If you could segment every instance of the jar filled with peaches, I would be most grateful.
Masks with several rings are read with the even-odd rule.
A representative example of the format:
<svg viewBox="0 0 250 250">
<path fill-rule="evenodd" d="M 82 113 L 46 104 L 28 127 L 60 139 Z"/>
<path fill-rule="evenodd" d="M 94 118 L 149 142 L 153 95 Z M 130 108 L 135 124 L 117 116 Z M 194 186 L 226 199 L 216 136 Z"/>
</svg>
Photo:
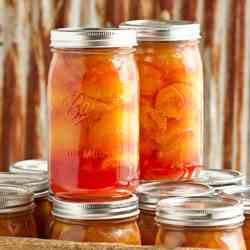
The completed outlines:
<svg viewBox="0 0 250 250">
<path fill-rule="evenodd" d="M 157 224 L 155 220 L 156 207 L 160 200 L 171 197 L 199 197 L 209 195 L 213 193 L 213 189 L 207 185 L 199 183 L 182 181 L 174 182 L 169 182 L 165 181 L 161 182 L 143 183 L 137 188 L 136 193 L 139 198 L 139 203 L 140 213 L 138 223 L 141 233 L 142 245 L 154 245 L 158 229 Z"/>
<path fill-rule="evenodd" d="M 49 172 L 51 189 L 53 194 L 58 197 L 74 200 L 88 197 L 94 199 L 114 199 L 128 196 L 135 188 L 138 182 L 138 140 L 139 136 L 138 113 L 138 73 L 134 55 L 134 47 L 137 43 L 135 31 L 127 29 L 99 29 L 77 28 L 66 28 L 52 31 L 51 36 L 51 43 L 53 56 L 50 67 L 48 93 L 49 133 Z"/>
<path fill-rule="evenodd" d="M 191 179 L 198 171 L 202 162 L 203 144 L 203 75 L 202 64 L 199 49 L 200 28 L 199 24 L 183 21 L 166 21 L 168 22 L 145 20 L 137 20 L 123 23 L 119 26 L 137 30 L 138 47 L 136 54 L 140 78 L 140 178 L 143 180 L 152 180 L 163 179 L 170 180 Z"/>
<path fill-rule="evenodd" d="M 232 198 L 217 196 L 208 196 L 206 197 L 176 198 L 170 198 L 162 200 L 159 203 L 156 210 L 156 220 L 159 225 L 158 232 L 156 238 L 156 245 L 163 246 L 170 250 L 180 247 L 187 247 L 228 250 L 247 250 L 243 234 L 242 227 L 244 216 L 243 206 L 242 202 Z"/>
<path fill-rule="evenodd" d="M 27 189 L 18 186 L 12 185 L 0 185 L 0 236 L 13 237 L 37 237 L 37 227 L 34 215 L 34 211 L 35 205 L 33 201 L 33 194 Z"/>
<path fill-rule="evenodd" d="M 80 242 L 86 242 L 117 243 L 133 245 L 140 245 L 141 243 L 140 233 L 137 224 L 137 218 L 139 213 L 138 204 L 138 199 L 134 194 L 127 198 L 109 201 L 97 201 L 83 200 L 76 202 L 64 200 L 56 197 L 52 197 L 53 203 L 53 212 L 52 210 L 53 217 L 50 230 L 52 239 L 73 241 Z"/>
<path fill-rule="evenodd" d="M 51 214 L 51 205 L 48 200 L 48 178 L 44 175 L 38 176 L 37 174 L 13 173 L 2 172 L 0 175 L 0 185 L 14 185 L 27 188 L 31 192 L 33 193 L 35 206 L 34 207 L 34 215 L 37 226 L 37 233 L 39 238 L 48 238 L 49 234 L 49 226 Z"/>
</svg>

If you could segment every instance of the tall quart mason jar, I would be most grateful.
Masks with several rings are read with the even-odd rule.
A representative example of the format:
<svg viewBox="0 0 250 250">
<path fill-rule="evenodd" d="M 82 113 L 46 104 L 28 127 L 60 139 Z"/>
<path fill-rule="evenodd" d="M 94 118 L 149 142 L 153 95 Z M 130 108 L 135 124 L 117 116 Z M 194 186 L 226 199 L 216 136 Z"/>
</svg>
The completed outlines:
<svg viewBox="0 0 250 250">
<path fill-rule="evenodd" d="M 127 196 L 135 189 L 138 181 L 138 140 L 139 136 L 138 113 L 138 73 L 134 56 L 134 47 L 137 43 L 135 31 L 127 29 L 99 29 L 77 28 L 67 28 L 51 31 L 51 44 L 53 55 L 49 75 L 48 98 L 49 126 L 49 176 L 52 193 L 57 197 L 69 199 L 114 199 Z"/>
<path fill-rule="evenodd" d="M 138 47 L 136 54 L 140 78 L 140 176 L 141 180 L 153 180 L 157 179 L 174 180 L 179 180 L 190 179 L 197 173 L 202 162 L 202 156 L 203 150 L 202 146 L 203 134 L 203 77 L 202 64 L 199 49 L 200 28 L 199 24 L 185 21 L 170 21 L 164 22 L 160 21 L 140 20 L 124 22 L 119 26 L 137 30 Z"/>
</svg>

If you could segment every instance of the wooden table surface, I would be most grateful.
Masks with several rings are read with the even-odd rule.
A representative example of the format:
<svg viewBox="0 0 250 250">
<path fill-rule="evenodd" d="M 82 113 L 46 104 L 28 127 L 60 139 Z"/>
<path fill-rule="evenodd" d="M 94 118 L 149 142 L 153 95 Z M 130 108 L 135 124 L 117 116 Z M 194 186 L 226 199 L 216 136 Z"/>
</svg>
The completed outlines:
<svg viewBox="0 0 250 250">
<path fill-rule="evenodd" d="M 44 240 L 29 238 L 24 238 L 4 237 L 0 237 L 0 250 L 162 250 L 167 250 L 164 248 L 153 246 L 130 246 L 100 243 L 96 244 L 92 243 L 91 244 L 87 243 L 79 243 L 66 241 L 50 240 Z M 177 250 L 206 250 L 203 248 L 178 248 Z M 211 250 L 213 249 L 208 249 Z"/>
</svg>

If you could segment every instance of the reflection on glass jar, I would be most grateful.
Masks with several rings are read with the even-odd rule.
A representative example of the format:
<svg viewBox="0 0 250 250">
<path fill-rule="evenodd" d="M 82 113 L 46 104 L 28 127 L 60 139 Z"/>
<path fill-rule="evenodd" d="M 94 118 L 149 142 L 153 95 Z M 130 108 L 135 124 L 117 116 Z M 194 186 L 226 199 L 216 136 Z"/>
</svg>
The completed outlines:
<svg viewBox="0 0 250 250">
<path fill-rule="evenodd" d="M 48 178 L 42 174 L 40 178 L 37 174 L 35 175 L 31 174 L 11 173 L 0 173 L 0 185 L 14 185 L 23 187 L 27 187 L 34 195 L 34 201 L 35 205 L 34 214 L 37 226 L 38 238 L 48 238 L 49 232 L 48 222 L 50 217 L 51 212 L 51 208 L 48 201 Z"/>
<path fill-rule="evenodd" d="M 1 227 L 0 228 L 0 236 L 27 237 L 37 237 L 36 224 L 34 216 L 34 209 L 33 196 L 31 192 L 26 189 L 16 186 L 4 185 L 0 185 L 0 223 Z"/>
<path fill-rule="evenodd" d="M 155 213 L 156 207 L 159 201 L 165 198 L 172 197 L 191 197 L 204 196 L 212 193 L 213 189 L 208 186 L 204 184 L 191 182 L 154 182 L 142 184 L 138 187 L 136 193 L 139 198 L 139 202 L 140 212 L 138 224 L 140 229 L 142 241 L 142 245 L 154 245 L 158 227 L 155 221 Z"/>
<path fill-rule="evenodd" d="M 174 249 L 177 247 L 195 247 L 212 248 L 224 250 L 246 250 L 246 247 L 242 230 L 242 223 L 244 220 L 242 203 L 234 199 L 218 196 L 210 197 L 180 198 L 171 198 L 160 201 L 156 213 L 156 219 L 159 224 L 159 228 L 156 240 L 156 245 L 161 245 L 169 249 Z"/>
<path fill-rule="evenodd" d="M 140 235 L 136 220 L 139 212 L 138 207 L 138 201 L 135 195 L 127 199 L 108 202 L 72 202 L 60 200 L 54 197 L 53 200 L 53 220 L 51 226 L 51 238 L 53 239 L 74 241 L 81 242 L 101 242 L 120 243 L 134 245 L 140 245 L 141 243 Z"/>
<path fill-rule="evenodd" d="M 121 27 L 133 28 L 137 30 L 138 41 L 139 45 L 136 54 L 140 77 L 140 171 L 142 180 L 168 179 L 172 180 L 189 179 L 197 173 L 202 160 L 203 118 L 203 77 L 202 66 L 198 44 L 200 29 L 198 24 L 181 21 L 177 22 L 173 21 L 162 22 L 158 21 L 138 20 L 140 21 L 129 21 L 121 24 Z"/>
<path fill-rule="evenodd" d="M 133 191 L 138 181 L 138 119 L 138 75 L 132 46 L 136 45 L 136 37 L 134 31 L 128 30 L 106 29 L 59 29 L 52 32 L 51 38 L 53 50 L 53 58 L 50 66 L 48 96 L 49 128 L 49 159 L 50 181 L 52 191 L 56 196 L 71 199 L 80 199 L 87 196 L 98 199 L 104 197 L 115 198 L 129 195 L 130 191 Z M 78 37 L 82 38 L 80 42 Z"/>
</svg>

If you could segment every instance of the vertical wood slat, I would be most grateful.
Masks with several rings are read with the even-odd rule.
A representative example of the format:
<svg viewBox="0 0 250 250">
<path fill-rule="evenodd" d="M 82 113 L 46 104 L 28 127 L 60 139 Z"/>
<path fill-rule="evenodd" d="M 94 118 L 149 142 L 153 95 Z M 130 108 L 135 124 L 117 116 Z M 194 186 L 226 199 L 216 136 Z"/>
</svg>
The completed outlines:
<svg viewBox="0 0 250 250">
<path fill-rule="evenodd" d="M 244 64 L 245 42 L 244 32 L 245 26 L 244 21 L 245 16 L 243 16 L 246 2 L 242 0 L 240 1 L 231 1 L 230 8 L 230 20 L 228 32 L 228 48 L 227 46 L 228 62 L 227 71 L 228 73 L 226 90 L 225 107 L 224 141 L 224 166 L 227 168 L 235 168 L 239 170 L 241 165 L 240 161 L 241 159 L 241 151 L 244 150 L 241 146 L 241 127 L 242 111 L 243 91 Z"/>
<path fill-rule="evenodd" d="M 210 1 L 205 1 L 203 8 L 203 25 L 202 32 L 203 36 L 202 41 L 202 49 L 203 61 L 207 61 L 204 64 L 204 94 L 205 98 L 204 105 L 205 129 L 204 151 L 205 155 L 205 164 L 209 166 L 211 165 L 215 168 L 219 168 L 221 167 L 216 165 L 219 164 L 213 159 L 215 154 L 211 154 L 211 148 L 217 149 L 217 145 L 215 139 L 218 138 L 217 132 L 219 124 L 218 123 L 219 119 L 218 114 L 219 97 L 220 98 L 218 87 L 219 74 L 220 58 L 220 44 L 218 38 L 219 18 L 218 20 L 219 0 L 212 0 Z M 195 15 L 193 13 L 189 13 L 191 19 L 193 19 Z"/>
<path fill-rule="evenodd" d="M 244 80 L 244 76 L 245 52 L 246 54 L 245 45 L 245 24 L 246 4 L 246 0 L 233 2 L 237 5 L 233 7 L 236 14 L 235 33 L 235 37 L 234 41 L 236 45 L 235 51 L 234 62 L 234 66 L 235 74 L 234 78 L 235 84 L 235 88 L 233 92 L 235 93 L 234 112 L 235 114 L 234 127 L 236 135 L 236 139 L 235 144 L 236 146 L 234 150 L 236 155 L 232 168 L 239 170 L 241 169 L 242 156 L 244 148 L 242 144 L 242 135 L 245 134 L 245 131 L 242 131 L 243 107 L 244 100 L 243 98 Z"/>
<path fill-rule="evenodd" d="M 247 170 L 247 164 L 250 157 L 250 127 L 248 123 L 249 118 L 250 74 L 248 67 L 250 66 L 250 25 L 250 0 L 147 0 L 120 0 L 116 1 L 110 0 L 43 0 L 39 1 L 25 0 L 0 0 L 0 20 L 4 27 L 3 35 L 5 43 L 4 47 L 0 49 L 0 108 L 0 162 L 2 169 L 7 167 L 11 162 L 28 157 L 46 157 L 46 89 L 48 68 L 51 55 L 49 47 L 49 34 L 51 29 L 71 25 L 108 25 L 117 26 L 121 21 L 129 19 L 156 18 L 154 19 L 182 18 L 190 20 L 198 20 L 202 25 L 204 37 L 201 44 L 204 63 L 207 94 L 207 100 L 205 104 L 207 135 L 206 147 L 207 165 L 211 167 L 242 169 L 250 174 Z"/>
<path fill-rule="evenodd" d="M 250 31 L 249 27 L 250 23 L 250 1 L 248 0 L 246 4 L 246 10 L 247 12 L 245 18 L 246 22 L 245 29 L 246 33 L 245 40 L 246 49 L 245 66 L 244 93 L 244 108 L 245 106 L 244 113 L 244 118 L 242 122 L 243 124 L 242 129 L 246 130 L 246 136 L 243 136 L 243 145 L 245 145 L 247 149 L 243 158 L 243 164 L 244 164 L 242 169 L 247 176 L 247 179 L 249 182 L 250 178 L 250 169 L 249 165 L 250 159 L 250 128 L 249 124 L 250 120 L 250 90 L 249 86 L 250 80 Z"/>
</svg>

